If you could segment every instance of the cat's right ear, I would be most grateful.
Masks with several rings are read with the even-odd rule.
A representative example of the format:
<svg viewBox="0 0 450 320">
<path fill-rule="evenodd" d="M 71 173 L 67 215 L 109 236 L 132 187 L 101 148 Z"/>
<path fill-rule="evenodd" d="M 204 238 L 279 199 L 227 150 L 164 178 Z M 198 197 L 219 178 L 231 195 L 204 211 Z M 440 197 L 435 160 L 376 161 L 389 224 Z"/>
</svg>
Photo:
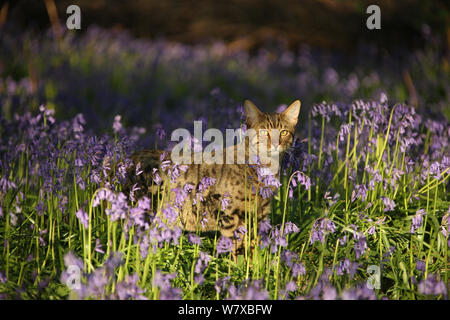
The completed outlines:
<svg viewBox="0 0 450 320">
<path fill-rule="evenodd" d="M 247 99 L 244 102 L 244 109 L 246 117 L 247 124 L 251 126 L 259 121 L 260 117 L 263 113 L 258 109 L 254 103 Z"/>
</svg>

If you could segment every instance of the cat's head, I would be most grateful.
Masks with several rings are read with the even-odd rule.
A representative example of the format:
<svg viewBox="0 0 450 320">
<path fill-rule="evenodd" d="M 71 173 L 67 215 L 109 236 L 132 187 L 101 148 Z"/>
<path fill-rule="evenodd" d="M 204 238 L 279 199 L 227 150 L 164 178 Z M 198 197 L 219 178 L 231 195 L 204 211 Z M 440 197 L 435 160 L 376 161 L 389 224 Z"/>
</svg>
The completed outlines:
<svg viewBox="0 0 450 320">
<path fill-rule="evenodd" d="M 292 104 L 283 111 L 279 113 L 274 112 L 266 113 L 261 111 L 249 100 L 245 100 L 244 104 L 244 108 L 246 119 L 247 129 L 253 129 L 249 135 L 250 145 L 251 146 L 260 148 L 266 146 L 265 150 L 269 153 L 268 156 L 280 155 L 289 148 L 292 144 L 294 137 L 295 128 L 297 123 L 301 105 L 299 100 L 294 101 Z"/>
</svg>

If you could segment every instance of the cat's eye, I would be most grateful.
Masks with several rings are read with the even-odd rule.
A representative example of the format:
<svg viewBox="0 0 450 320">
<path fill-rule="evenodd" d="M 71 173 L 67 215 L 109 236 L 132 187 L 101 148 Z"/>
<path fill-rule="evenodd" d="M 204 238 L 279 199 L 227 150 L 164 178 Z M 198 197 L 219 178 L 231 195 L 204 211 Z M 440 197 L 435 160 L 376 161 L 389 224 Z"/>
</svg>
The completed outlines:
<svg viewBox="0 0 450 320">
<path fill-rule="evenodd" d="M 281 136 L 286 136 L 290 133 L 286 130 L 282 130 L 280 133 Z"/>
<path fill-rule="evenodd" d="M 266 136 L 268 135 L 268 131 L 264 129 L 263 129 L 259 131 L 261 135 Z"/>
</svg>

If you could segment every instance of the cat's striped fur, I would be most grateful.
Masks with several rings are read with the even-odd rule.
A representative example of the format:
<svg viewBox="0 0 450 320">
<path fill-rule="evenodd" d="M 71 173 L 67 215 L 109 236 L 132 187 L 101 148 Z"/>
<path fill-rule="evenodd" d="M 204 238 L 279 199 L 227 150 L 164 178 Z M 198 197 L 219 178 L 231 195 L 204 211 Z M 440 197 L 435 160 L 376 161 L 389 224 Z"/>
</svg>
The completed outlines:
<svg viewBox="0 0 450 320">
<path fill-rule="evenodd" d="M 144 150 L 136 153 L 131 157 L 135 166 L 139 163 L 142 174 L 136 176 L 134 167 L 129 171 L 127 184 L 125 190 L 131 190 L 131 186 L 137 186 L 136 198 L 145 195 L 153 198 L 154 212 L 159 211 L 167 204 L 173 204 L 176 198 L 175 188 L 184 188 L 187 183 L 191 186 L 186 200 L 179 211 L 180 220 L 179 221 L 185 230 L 192 231 L 213 231 L 218 230 L 224 236 L 234 239 L 236 254 L 242 247 L 242 242 L 235 237 L 239 227 L 244 226 L 246 213 L 254 209 L 255 197 L 257 197 L 257 214 L 258 222 L 267 217 L 270 210 L 271 198 L 264 198 L 259 194 L 255 195 L 255 191 L 261 187 L 261 183 L 257 178 L 256 167 L 246 164 L 215 164 L 190 164 L 184 172 L 172 182 L 164 171 L 160 167 L 162 161 L 171 159 L 169 155 L 160 150 Z M 284 111 L 280 113 L 263 113 L 250 101 L 246 100 L 244 104 L 247 128 L 255 129 L 258 134 L 254 138 L 248 137 L 244 140 L 250 147 L 259 143 L 261 130 L 278 129 L 280 133 L 278 146 L 273 146 L 270 135 L 267 140 L 268 147 L 279 152 L 280 161 L 283 154 L 292 144 L 300 108 L 300 101 L 295 101 Z M 161 201 L 157 201 L 157 192 L 158 188 L 153 179 L 154 168 L 158 168 L 157 172 L 168 188 L 169 194 Z M 202 200 L 195 198 L 204 177 L 210 177 L 215 179 L 215 183 L 201 192 L 200 192 Z M 238 145 L 234 145 L 217 152 L 225 158 L 232 147 L 236 158 Z M 228 206 L 223 209 L 222 202 L 227 195 Z M 246 161 L 249 156 L 248 147 L 246 147 Z M 279 176 L 277 171 L 274 176 Z"/>
</svg>

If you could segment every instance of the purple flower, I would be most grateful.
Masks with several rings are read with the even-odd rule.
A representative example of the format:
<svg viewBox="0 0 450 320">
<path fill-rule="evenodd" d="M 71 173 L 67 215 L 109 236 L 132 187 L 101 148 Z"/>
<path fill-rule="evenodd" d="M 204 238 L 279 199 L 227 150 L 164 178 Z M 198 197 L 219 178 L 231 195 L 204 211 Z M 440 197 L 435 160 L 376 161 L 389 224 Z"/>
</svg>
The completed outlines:
<svg viewBox="0 0 450 320">
<path fill-rule="evenodd" d="M 157 168 L 153 168 L 152 174 L 153 180 L 155 183 L 155 184 L 159 186 L 161 184 L 162 180 L 160 176 L 157 172 L 158 170 Z"/>
<path fill-rule="evenodd" d="M 141 164 L 142 163 L 138 162 L 135 168 L 135 175 L 138 176 L 143 173 L 143 170 L 141 170 Z"/>
<path fill-rule="evenodd" d="M 321 229 L 325 231 L 326 232 L 334 233 L 336 228 L 334 222 L 331 220 L 327 218 L 323 218 L 321 222 Z"/>
<path fill-rule="evenodd" d="M 345 139 L 344 139 L 350 132 L 352 128 L 352 124 L 344 123 L 346 124 L 342 124 L 338 134 L 341 142 L 345 141 Z"/>
<path fill-rule="evenodd" d="M 395 202 L 389 198 L 385 197 L 383 197 L 383 203 L 385 207 L 384 210 L 384 212 L 393 211 L 396 206 Z"/>
<path fill-rule="evenodd" d="M 42 246 L 46 246 L 47 244 L 43 237 L 42 236 L 48 233 L 48 230 L 46 229 L 42 230 L 39 233 L 39 240 Z"/>
<path fill-rule="evenodd" d="M 272 228 L 271 224 L 270 224 L 269 220 L 265 219 L 266 220 L 261 221 L 259 227 L 259 232 L 260 236 L 262 234 L 269 233 Z"/>
<path fill-rule="evenodd" d="M 301 263 L 294 263 L 292 266 L 292 271 L 293 277 L 298 277 L 300 275 L 304 275 L 306 274 L 306 270 L 303 264 Z"/>
<path fill-rule="evenodd" d="M 417 229 L 421 227 L 422 223 L 422 217 L 427 214 L 425 210 L 423 209 L 421 209 L 417 211 L 415 215 L 412 219 L 412 221 L 410 233 L 415 233 Z"/>
<path fill-rule="evenodd" d="M 448 232 L 450 228 L 450 206 L 448 211 L 446 215 L 442 218 L 441 227 L 441 232 L 444 237 L 446 237 L 448 236 Z M 450 239 L 449 240 L 450 242 Z"/>
<path fill-rule="evenodd" d="M 230 276 L 227 276 L 221 279 L 218 279 L 215 283 L 215 288 L 216 292 L 220 293 L 225 291 L 228 284 L 229 284 Z"/>
<path fill-rule="evenodd" d="M 261 239 L 260 247 L 263 249 L 269 246 L 271 242 L 270 234 L 272 229 L 272 227 L 268 219 L 265 220 L 261 221 L 259 226 L 258 235 L 260 235 Z"/>
<path fill-rule="evenodd" d="M 167 172 L 167 173 L 170 178 L 173 184 L 176 180 L 181 174 L 181 172 L 186 172 L 189 167 L 190 166 L 185 165 L 175 164 L 171 165 L 169 160 L 166 160 L 161 163 L 160 167 L 163 172 Z"/>
<path fill-rule="evenodd" d="M 194 278 L 194 282 L 198 285 L 204 284 L 203 283 L 205 279 L 204 280 L 204 275 L 202 274 L 198 274 L 200 275 L 195 275 Z"/>
<path fill-rule="evenodd" d="M 18 219 L 17 215 L 16 215 L 12 212 L 10 212 L 10 222 L 12 226 L 16 226 Z"/>
<path fill-rule="evenodd" d="M 288 281 L 290 282 L 286 283 L 285 290 L 288 292 L 292 292 L 296 290 L 297 290 L 297 285 L 295 281 Z"/>
<path fill-rule="evenodd" d="M 228 290 L 230 296 L 229 300 L 265 300 L 269 299 L 268 293 L 264 288 L 262 281 L 257 280 L 252 283 L 248 284 L 244 284 L 237 287 L 233 285 L 230 286 Z"/>
<path fill-rule="evenodd" d="M 233 244 L 231 239 L 223 236 L 222 235 L 217 244 L 217 254 L 220 254 L 230 252 L 232 251 Z"/>
<path fill-rule="evenodd" d="M 121 119 L 121 115 L 116 115 L 114 118 L 113 129 L 114 133 L 118 133 L 122 128 Z"/>
<path fill-rule="evenodd" d="M 205 190 L 216 183 L 216 179 L 211 177 L 203 177 L 199 185 L 199 191 L 203 191 Z"/>
<path fill-rule="evenodd" d="M 263 199 L 267 199 L 271 197 L 273 194 L 273 190 L 269 187 L 264 186 L 260 188 L 259 191 L 260 194 Z"/>
<path fill-rule="evenodd" d="M 157 124 L 156 127 L 156 136 L 157 136 L 159 140 L 164 140 L 166 136 L 166 133 L 162 125 L 161 124 Z"/>
<path fill-rule="evenodd" d="M 364 184 L 362 185 L 356 185 L 354 190 L 352 191 L 351 202 L 353 202 L 358 198 L 364 201 L 367 199 L 367 188 Z"/>
<path fill-rule="evenodd" d="M 139 249 L 140 255 L 143 258 L 141 259 L 145 259 L 146 258 L 148 254 L 148 250 L 150 245 L 149 236 L 146 234 L 144 234 L 144 235 L 141 242 L 140 243 Z"/>
<path fill-rule="evenodd" d="M 201 252 L 200 251 L 199 257 L 196 264 L 195 269 L 195 273 L 198 274 L 202 273 L 205 270 L 209 263 L 211 259 L 211 258 L 207 253 Z"/>
<path fill-rule="evenodd" d="M 115 199 L 114 193 L 111 190 L 104 188 L 99 191 L 96 194 L 93 201 L 93 207 L 96 207 L 101 204 L 99 203 L 104 200 L 111 202 Z"/>
<path fill-rule="evenodd" d="M 173 207 L 169 204 L 167 204 L 166 208 L 163 208 L 162 212 L 167 219 L 169 223 L 174 223 L 177 219 L 179 214 L 178 213 L 177 209 Z"/>
<path fill-rule="evenodd" d="M 324 273 L 319 277 L 319 280 L 316 286 L 310 291 L 309 295 L 311 299 L 317 300 L 321 299 L 326 300 L 334 300 L 338 298 L 337 293 L 335 288 L 330 284 L 329 279 L 330 271 L 329 269 L 325 269 Z"/>
<path fill-rule="evenodd" d="M 73 125 L 73 132 L 76 133 L 76 138 L 79 138 L 80 136 L 79 134 L 83 132 L 84 130 L 84 126 L 86 122 L 84 118 L 83 114 L 77 114 L 74 118 L 72 123 Z"/>
<path fill-rule="evenodd" d="M 158 297 L 162 300 L 180 300 L 182 295 L 181 289 L 172 287 L 170 280 L 174 279 L 176 276 L 176 272 L 175 272 L 171 274 L 162 274 L 162 272 L 158 270 L 157 270 L 154 276 L 153 281 L 153 286 L 158 287 L 160 290 L 160 297 Z"/>
<path fill-rule="evenodd" d="M 130 199 L 133 202 L 137 201 L 136 200 L 134 195 L 136 191 L 140 190 L 140 187 L 138 187 L 138 183 L 135 183 L 132 187 L 129 193 Z"/>
<path fill-rule="evenodd" d="M 39 111 L 42 112 L 47 119 L 51 124 L 55 123 L 54 114 L 55 114 L 55 110 L 51 109 L 47 109 L 44 104 L 39 107 Z"/>
<path fill-rule="evenodd" d="M 286 235 L 282 235 L 281 232 L 281 230 L 277 227 L 273 229 L 272 230 L 272 238 L 274 242 L 275 246 L 272 247 L 272 253 L 274 253 L 278 250 L 277 246 L 286 247 L 287 247 L 288 241 L 287 243 Z"/>
<path fill-rule="evenodd" d="M 113 222 L 118 220 L 119 219 L 125 219 L 129 209 L 128 207 L 127 198 L 122 192 L 121 192 L 116 195 L 114 195 L 114 197 L 112 201 L 111 202 L 111 208 L 105 210 L 105 212 L 110 218 Z"/>
<path fill-rule="evenodd" d="M 309 177 L 307 175 L 302 172 L 298 171 L 296 175 L 295 175 L 292 180 L 293 182 L 295 178 L 297 178 L 297 182 L 305 187 L 306 190 L 309 190 L 311 186 L 311 181 Z"/>
<path fill-rule="evenodd" d="M 433 275 L 429 275 L 426 279 L 422 280 L 418 285 L 419 293 L 426 295 L 444 295 L 445 299 L 447 296 L 447 289 L 445 284 L 442 280 L 440 281 Z"/>
<path fill-rule="evenodd" d="M 281 256 L 281 261 L 285 263 L 288 267 L 292 267 L 294 258 L 295 259 L 298 259 L 298 255 L 295 253 L 289 250 L 283 250 L 281 253 L 280 258 Z"/>
<path fill-rule="evenodd" d="M 192 184 L 186 183 L 183 188 L 185 192 L 190 193 L 191 193 L 191 191 L 195 189 L 195 186 Z"/>
<path fill-rule="evenodd" d="M 325 236 L 328 233 L 334 233 L 336 228 L 334 222 L 327 218 L 319 218 L 314 222 L 312 230 L 310 242 L 311 244 L 317 241 L 324 242 Z"/>
<path fill-rule="evenodd" d="M 145 222 L 145 211 L 139 207 L 134 207 L 129 210 L 129 217 L 126 222 L 125 226 L 125 230 L 126 232 L 132 227 L 136 225 L 140 227 L 144 227 L 144 228 L 148 226 L 148 223 Z"/>
<path fill-rule="evenodd" d="M 164 243 L 168 243 L 173 242 L 176 246 L 182 234 L 182 230 L 180 227 L 176 226 L 172 228 L 168 226 L 158 217 L 154 220 L 157 222 L 155 227 L 149 230 L 149 235 L 152 242 L 157 242 L 161 247 Z"/>
<path fill-rule="evenodd" d="M 6 283 L 7 280 L 6 275 L 5 273 L 0 272 L 0 283 Z"/>
<path fill-rule="evenodd" d="M 175 193 L 175 206 L 179 208 L 182 208 L 184 202 L 187 200 L 188 194 L 185 190 L 184 188 L 173 188 L 172 191 L 173 192 Z"/>
<path fill-rule="evenodd" d="M 205 228 L 207 221 L 208 221 L 206 217 L 208 213 L 209 212 L 205 212 L 202 214 L 202 218 L 200 222 L 203 229 L 204 228 Z"/>
<path fill-rule="evenodd" d="M 418 260 L 417 260 L 416 264 L 416 268 L 418 271 L 425 272 L 426 264 L 424 261 Z"/>
<path fill-rule="evenodd" d="M 102 249 L 102 244 L 100 243 L 100 239 L 96 239 L 96 243 L 95 248 L 94 250 L 99 253 L 103 254 L 105 253 Z"/>
<path fill-rule="evenodd" d="M 361 284 L 359 285 L 358 285 L 354 288 L 343 291 L 341 296 L 343 300 L 376 300 L 376 296 L 374 291 L 366 286 L 366 284 Z"/>
<path fill-rule="evenodd" d="M 336 269 L 336 274 L 338 275 L 342 275 L 345 273 L 347 273 L 351 278 L 355 274 L 359 264 L 352 262 L 348 259 L 346 258 L 345 260 L 341 261 L 338 265 Z"/>
<path fill-rule="evenodd" d="M 363 234 L 356 231 L 354 233 L 354 239 L 356 240 L 354 244 L 355 255 L 357 259 L 364 254 L 367 248 L 367 243 L 366 238 Z"/>
<path fill-rule="evenodd" d="M 66 267 L 68 267 L 72 265 L 77 267 L 82 271 L 84 271 L 84 264 L 81 259 L 77 258 L 71 251 L 64 256 L 64 263 Z"/>
<path fill-rule="evenodd" d="M 229 207 L 230 203 L 230 199 L 229 195 L 230 196 L 229 192 L 225 192 L 223 195 L 222 199 L 220 200 L 221 204 L 222 211 L 223 210 L 224 210 Z"/>
<path fill-rule="evenodd" d="M 310 242 L 311 244 L 317 241 L 319 241 L 323 243 L 324 239 L 324 235 L 322 231 L 318 228 L 314 226 L 313 225 Z"/>
<path fill-rule="evenodd" d="M 124 280 L 118 283 L 115 290 L 116 294 L 112 296 L 118 298 L 116 299 L 125 300 L 133 299 L 138 300 L 147 300 L 148 298 L 141 294 L 144 293 L 146 289 L 140 289 L 137 284 L 139 280 L 139 276 L 135 273 L 134 275 L 126 275 Z"/>
<path fill-rule="evenodd" d="M 0 190 L 1 190 L 4 195 L 9 189 L 16 188 L 16 184 L 8 179 L 6 176 L 2 176 L 0 180 Z"/>
<path fill-rule="evenodd" d="M 234 239 L 239 239 L 237 240 L 243 239 L 242 236 L 246 234 L 249 231 L 243 226 L 241 226 L 237 228 L 234 232 Z"/>
<path fill-rule="evenodd" d="M 188 241 L 192 244 L 201 246 L 199 245 L 201 245 L 201 241 L 200 237 L 197 236 L 197 235 L 190 233 L 188 235 Z"/>
</svg>

